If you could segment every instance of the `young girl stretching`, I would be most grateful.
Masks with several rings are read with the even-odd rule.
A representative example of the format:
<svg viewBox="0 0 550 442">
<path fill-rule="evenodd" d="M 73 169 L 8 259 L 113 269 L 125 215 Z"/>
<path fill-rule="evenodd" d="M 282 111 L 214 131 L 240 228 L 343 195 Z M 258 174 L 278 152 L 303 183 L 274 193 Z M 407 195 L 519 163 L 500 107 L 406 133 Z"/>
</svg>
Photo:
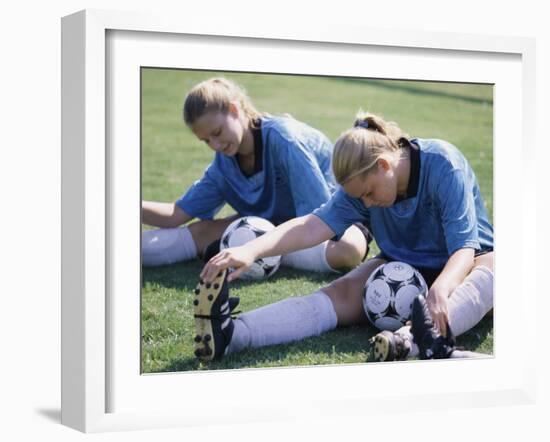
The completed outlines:
<svg viewBox="0 0 550 442">
<path fill-rule="evenodd" d="M 394 333 L 382 332 L 375 337 L 375 359 L 380 360 L 403 359 L 410 356 L 431 357 L 465 356 L 452 347 L 451 334 L 459 335 L 476 325 L 493 306 L 493 233 L 474 172 L 461 152 L 445 141 L 432 139 L 410 139 L 393 123 L 389 123 L 374 114 L 359 114 L 353 128 L 342 134 L 335 144 L 332 167 L 337 181 L 342 187 L 328 201 L 311 214 L 291 220 L 244 246 L 222 251 L 210 260 L 202 271 L 195 302 L 196 328 L 196 355 L 205 361 L 247 348 L 295 341 L 343 326 L 366 323 L 362 300 L 365 283 L 372 271 L 386 261 L 403 261 L 419 269 L 428 283 L 427 307 L 420 299 L 414 303 L 418 318 L 413 318 L 413 329 L 421 348 L 415 343 L 409 326 Z M 236 319 L 230 318 L 227 307 L 228 293 L 227 282 L 234 279 L 260 257 L 282 254 L 310 247 L 332 238 L 337 239 L 355 222 L 366 222 L 382 253 L 313 294 L 284 300 L 241 315 Z M 237 269 L 226 278 L 228 266 Z"/>
<path fill-rule="evenodd" d="M 215 254 L 219 249 L 219 240 L 226 227 L 238 216 L 255 215 L 269 220 L 276 225 L 293 218 L 308 214 L 327 201 L 336 188 L 330 167 L 333 146 L 327 138 L 318 131 L 290 117 L 277 117 L 258 112 L 244 91 L 232 81 L 221 78 L 212 78 L 195 86 L 186 97 L 183 112 L 185 122 L 199 140 L 204 141 L 215 153 L 215 157 L 201 178 L 192 185 L 183 196 L 174 203 L 142 201 L 142 222 L 162 229 L 143 231 L 142 236 L 142 262 L 144 266 L 158 266 Z M 316 247 L 283 256 L 282 265 L 316 271 L 330 271 L 334 269 L 349 269 L 358 265 L 366 255 L 368 232 L 360 226 L 353 226 L 345 231 L 342 241 L 324 241 L 316 243 Z M 212 219 L 226 202 L 239 214 L 223 219 Z M 196 218 L 200 220 L 184 227 L 178 227 Z"/>
</svg>

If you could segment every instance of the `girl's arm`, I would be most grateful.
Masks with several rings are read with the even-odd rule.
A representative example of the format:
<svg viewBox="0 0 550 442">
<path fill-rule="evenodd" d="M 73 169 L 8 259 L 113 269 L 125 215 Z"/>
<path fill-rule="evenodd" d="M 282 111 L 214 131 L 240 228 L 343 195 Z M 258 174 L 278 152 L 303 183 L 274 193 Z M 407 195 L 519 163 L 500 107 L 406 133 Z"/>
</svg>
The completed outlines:
<svg viewBox="0 0 550 442">
<path fill-rule="evenodd" d="M 228 276 L 228 281 L 234 280 L 250 267 L 255 260 L 268 256 L 284 255 L 294 251 L 309 248 L 321 243 L 333 237 L 334 233 L 321 219 L 314 215 L 309 214 L 302 217 L 292 219 L 278 226 L 273 230 L 239 247 L 225 249 L 212 258 L 206 265 L 200 275 L 203 280 L 211 282 L 220 271 L 230 267 L 236 269 Z"/>
<path fill-rule="evenodd" d="M 447 300 L 456 287 L 462 283 L 471 270 L 474 264 L 474 248 L 463 248 L 457 250 L 451 255 L 444 268 L 432 285 L 429 290 L 427 298 L 427 302 L 434 322 L 443 336 L 447 336 L 447 325 L 449 321 L 448 313 Z"/>
<path fill-rule="evenodd" d="M 193 218 L 173 203 L 167 203 L 148 201 L 142 201 L 142 223 L 163 228 L 169 228 L 176 227 L 189 221 Z"/>
</svg>

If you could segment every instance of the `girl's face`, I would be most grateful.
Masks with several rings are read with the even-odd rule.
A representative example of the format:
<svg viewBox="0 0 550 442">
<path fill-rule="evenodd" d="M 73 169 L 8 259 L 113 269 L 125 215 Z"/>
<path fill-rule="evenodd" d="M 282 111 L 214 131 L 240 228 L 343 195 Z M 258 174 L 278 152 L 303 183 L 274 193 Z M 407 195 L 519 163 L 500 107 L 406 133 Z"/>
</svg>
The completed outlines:
<svg viewBox="0 0 550 442">
<path fill-rule="evenodd" d="M 195 120 L 191 127 L 193 132 L 199 140 L 204 141 L 213 150 L 227 156 L 233 156 L 237 154 L 242 143 L 245 130 L 245 126 L 240 118 L 240 113 L 235 105 L 230 104 L 229 111 L 226 113 L 216 111 L 208 112 Z"/>
<path fill-rule="evenodd" d="M 358 176 L 348 181 L 343 187 L 344 191 L 353 198 L 360 198 L 366 207 L 389 207 L 393 205 L 397 197 L 397 177 L 395 169 L 388 160 L 382 158 L 378 160 L 378 166 L 372 171 L 368 173 L 366 177 Z"/>
</svg>

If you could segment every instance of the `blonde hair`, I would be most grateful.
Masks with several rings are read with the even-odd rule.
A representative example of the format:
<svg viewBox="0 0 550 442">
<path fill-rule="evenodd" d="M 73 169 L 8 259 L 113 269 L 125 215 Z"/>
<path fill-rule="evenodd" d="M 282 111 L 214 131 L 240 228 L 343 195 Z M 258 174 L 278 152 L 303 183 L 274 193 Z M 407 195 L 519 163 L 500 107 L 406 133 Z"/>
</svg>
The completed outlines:
<svg viewBox="0 0 550 442">
<path fill-rule="evenodd" d="M 408 136 L 393 122 L 387 122 L 379 116 L 367 112 L 359 111 L 355 120 L 354 127 L 342 133 L 336 142 L 334 147 L 332 161 L 333 172 L 337 182 L 341 185 L 353 178 L 360 175 L 365 176 L 375 168 L 379 159 L 383 156 L 388 154 L 400 156 L 403 152 L 403 147 L 409 145 Z"/>
<path fill-rule="evenodd" d="M 193 87 L 186 97 L 183 108 L 183 117 L 186 124 L 190 126 L 199 118 L 210 111 L 228 113 L 230 102 L 237 102 L 252 126 L 253 121 L 264 115 L 257 110 L 248 96 L 245 90 L 230 80 L 220 77 L 209 79 L 200 83 Z"/>
</svg>

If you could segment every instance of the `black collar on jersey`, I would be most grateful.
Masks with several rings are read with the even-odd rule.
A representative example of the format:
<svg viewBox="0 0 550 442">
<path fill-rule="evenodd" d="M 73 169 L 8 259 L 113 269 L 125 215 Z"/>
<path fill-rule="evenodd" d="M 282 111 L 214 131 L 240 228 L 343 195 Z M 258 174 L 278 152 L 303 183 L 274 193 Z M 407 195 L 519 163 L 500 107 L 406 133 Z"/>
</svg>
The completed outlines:
<svg viewBox="0 0 550 442">
<path fill-rule="evenodd" d="M 240 168 L 242 173 L 247 177 L 250 177 L 263 170 L 263 145 L 261 128 L 262 120 L 258 118 L 259 119 L 254 120 L 251 127 L 251 131 L 253 136 L 254 148 L 254 168 L 251 174 L 247 174 L 242 168 Z"/>
<path fill-rule="evenodd" d="M 414 197 L 417 195 L 419 183 L 420 175 L 420 151 L 419 146 L 415 140 L 407 140 L 408 145 L 410 154 L 410 173 L 409 180 L 405 196 L 397 197 L 396 203 L 406 199 Z"/>
</svg>

